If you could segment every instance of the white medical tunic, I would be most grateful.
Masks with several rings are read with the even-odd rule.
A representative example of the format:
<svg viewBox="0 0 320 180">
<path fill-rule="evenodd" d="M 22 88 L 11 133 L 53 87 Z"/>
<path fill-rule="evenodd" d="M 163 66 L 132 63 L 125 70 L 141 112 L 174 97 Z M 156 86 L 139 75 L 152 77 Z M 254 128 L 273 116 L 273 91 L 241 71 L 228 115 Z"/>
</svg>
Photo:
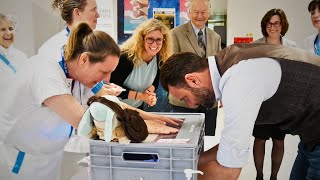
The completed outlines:
<svg viewBox="0 0 320 180">
<path fill-rule="evenodd" d="M 38 51 L 38 54 L 40 54 L 53 58 L 53 59 L 60 58 L 59 56 L 60 52 L 62 46 L 66 44 L 68 40 L 69 34 L 68 30 L 65 28 L 57 34 L 53 36 L 49 39 L 43 44 L 41 46 Z"/>
<path fill-rule="evenodd" d="M 318 35 L 318 33 L 316 34 L 314 34 L 310 36 L 304 40 L 304 49 L 312 53 L 316 54 L 315 42 Z"/>
<path fill-rule="evenodd" d="M 66 27 L 63 30 L 49 39 L 39 48 L 38 53 L 49 58 L 49 59 L 53 59 L 55 61 L 61 61 L 62 56 L 61 55 L 61 51 L 63 46 L 67 43 L 69 36 L 69 31 Z M 89 98 L 95 94 L 88 88 L 84 87 L 84 85 L 83 85 L 77 81 L 75 81 L 73 89 L 74 93 L 73 94 L 76 99 L 82 104 L 85 105 L 88 99 Z"/>
<path fill-rule="evenodd" d="M 65 28 L 57 34 L 53 36 L 49 39 L 39 48 L 38 53 L 51 59 L 57 62 L 61 61 L 62 58 L 61 53 L 62 47 L 67 43 L 69 36 L 69 32 L 68 28 Z M 98 86 L 93 88 L 93 90 L 89 88 L 86 87 L 78 81 L 75 81 L 74 83 L 72 95 L 78 100 L 83 107 L 87 107 L 86 105 L 88 99 L 100 90 L 100 89 L 96 88 L 100 86 Z M 88 148 L 88 144 L 87 140 L 82 137 L 76 136 L 74 132 L 73 135 L 65 149 L 65 151 L 71 152 L 86 153 L 89 151 Z M 94 91 L 95 93 L 92 92 Z"/>
<path fill-rule="evenodd" d="M 19 66 L 27 61 L 27 56 L 21 51 L 17 49 L 12 46 L 6 49 L 0 45 L 0 54 L 5 57 L 16 70 L 17 70 Z M 15 74 L 13 70 L 1 59 L 0 60 L 0 92 L 7 88 L 7 83 L 13 80 L 14 80 L 14 76 Z"/>
<path fill-rule="evenodd" d="M 40 55 L 37 55 L 30 58 L 30 61 L 24 65 L 24 71 L 18 71 L 14 82 L 9 84 L 9 88 L 0 94 L 0 99 L 6 103 L 1 103 L 0 108 L 0 179 L 10 179 L 57 180 L 59 172 L 63 149 L 69 138 L 71 126 L 54 112 L 43 105 L 44 100 L 53 96 L 67 94 L 71 94 L 71 90 L 66 81 L 66 76 L 58 62 L 51 60 Z M 25 153 L 22 162 L 18 162 L 18 156 L 19 152 Z M 16 165 L 20 166 L 18 173 L 13 173 Z"/>
</svg>

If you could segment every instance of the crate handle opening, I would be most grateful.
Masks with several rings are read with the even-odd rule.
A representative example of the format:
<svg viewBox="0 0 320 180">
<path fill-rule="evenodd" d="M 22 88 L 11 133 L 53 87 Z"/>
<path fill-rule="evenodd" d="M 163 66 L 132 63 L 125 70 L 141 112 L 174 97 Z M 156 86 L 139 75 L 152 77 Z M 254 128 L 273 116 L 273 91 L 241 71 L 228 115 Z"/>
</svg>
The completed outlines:
<svg viewBox="0 0 320 180">
<path fill-rule="evenodd" d="M 153 154 L 147 153 L 149 154 L 139 153 L 123 153 L 122 156 L 123 160 L 126 161 L 133 161 L 148 162 L 152 163 L 159 162 L 158 154 Z"/>
</svg>

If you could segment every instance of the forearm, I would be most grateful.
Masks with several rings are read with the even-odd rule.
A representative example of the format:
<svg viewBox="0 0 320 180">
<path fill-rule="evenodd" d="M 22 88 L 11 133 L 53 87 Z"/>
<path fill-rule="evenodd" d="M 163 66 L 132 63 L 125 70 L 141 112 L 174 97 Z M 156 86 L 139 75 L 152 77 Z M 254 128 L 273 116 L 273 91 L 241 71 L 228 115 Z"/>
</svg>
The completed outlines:
<svg viewBox="0 0 320 180">
<path fill-rule="evenodd" d="M 43 104 L 56 113 L 67 122 L 73 126 L 75 128 L 77 128 L 82 117 L 84 113 L 84 110 L 78 101 L 72 96 L 68 94 L 63 94 L 65 95 L 59 95 L 50 97 L 45 100 L 44 100 Z"/>
<path fill-rule="evenodd" d="M 132 90 L 130 90 L 128 95 L 128 99 L 137 100 L 139 100 L 144 101 L 143 94 L 143 93 L 138 91 Z"/>
<path fill-rule="evenodd" d="M 198 169 L 205 173 L 203 174 L 205 175 L 199 175 L 198 178 L 200 180 L 234 180 L 238 179 L 239 176 L 241 171 L 241 168 L 231 168 L 225 167 L 219 164 L 217 160 L 217 155 L 218 145 L 216 145 L 216 146 L 202 154 L 199 160 Z"/>
<path fill-rule="evenodd" d="M 240 174 L 241 170 L 240 168 L 227 168 L 222 166 L 216 161 L 212 161 L 203 166 L 199 166 L 198 169 L 204 173 L 204 175 L 198 175 L 198 179 L 201 180 L 237 180 Z"/>
<path fill-rule="evenodd" d="M 152 85 L 150 86 L 145 90 L 148 90 L 150 92 L 155 92 L 155 87 L 156 86 Z"/>
<path fill-rule="evenodd" d="M 121 102 L 121 106 L 125 109 L 130 109 L 138 111 L 140 116 L 144 119 L 150 119 L 148 120 L 152 119 L 152 114 L 144 111 L 140 109 L 136 108 L 133 107 L 125 103 Z"/>
</svg>

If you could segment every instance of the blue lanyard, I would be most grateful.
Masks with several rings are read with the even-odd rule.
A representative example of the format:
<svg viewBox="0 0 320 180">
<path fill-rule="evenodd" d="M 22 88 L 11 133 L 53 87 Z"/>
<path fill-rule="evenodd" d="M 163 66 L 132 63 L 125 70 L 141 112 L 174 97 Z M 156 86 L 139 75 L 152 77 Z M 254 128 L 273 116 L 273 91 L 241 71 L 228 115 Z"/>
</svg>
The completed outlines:
<svg viewBox="0 0 320 180">
<path fill-rule="evenodd" d="M 65 61 L 64 52 L 64 46 L 62 46 L 61 51 L 61 58 L 62 58 L 60 62 L 59 63 L 60 66 L 63 70 L 67 78 L 69 78 L 69 76 L 67 66 Z M 69 138 L 71 137 L 73 129 L 73 126 L 71 126 L 70 129 Z M 72 93 L 73 85 L 74 81 L 73 80 L 71 87 L 71 91 Z"/>
<path fill-rule="evenodd" d="M 64 46 L 62 46 L 61 51 L 61 58 L 62 58 L 60 62 L 59 60 L 59 64 L 60 66 L 63 70 L 67 78 L 69 78 L 68 70 L 66 64 L 64 54 Z M 65 28 L 67 32 L 66 36 L 69 36 L 70 34 L 70 30 L 67 25 L 66 28 Z"/>
<path fill-rule="evenodd" d="M 320 57 L 320 47 L 318 35 L 317 35 L 314 41 L 314 50 L 315 54 L 319 55 Z"/>
<path fill-rule="evenodd" d="M 61 58 L 62 58 L 60 62 L 59 60 L 59 64 L 60 66 L 63 70 L 67 78 L 69 78 L 69 75 L 67 66 L 65 61 L 64 52 L 64 45 L 61 49 Z"/>
<path fill-rule="evenodd" d="M 16 70 L 14 66 L 13 68 L 13 65 L 1 54 L 0 53 L 0 58 L 14 73 L 15 74 L 16 74 Z"/>
<path fill-rule="evenodd" d="M 67 25 L 66 29 L 67 33 L 67 36 L 71 35 L 70 34 L 70 30 Z"/>
</svg>

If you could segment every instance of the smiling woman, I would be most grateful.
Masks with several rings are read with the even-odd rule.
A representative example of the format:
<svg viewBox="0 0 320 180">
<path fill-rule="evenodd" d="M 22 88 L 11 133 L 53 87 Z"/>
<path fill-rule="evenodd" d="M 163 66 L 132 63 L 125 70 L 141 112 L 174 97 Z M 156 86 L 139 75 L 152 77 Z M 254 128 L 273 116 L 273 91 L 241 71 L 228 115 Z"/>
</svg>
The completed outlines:
<svg viewBox="0 0 320 180">
<path fill-rule="evenodd" d="M 277 179 L 278 174 L 281 164 L 284 153 L 284 144 L 285 132 L 281 131 L 277 126 L 273 125 L 254 125 L 253 135 L 255 138 L 253 150 L 254 160 L 257 172 L 256 180 L 262 180 L 264 175 L 263 174 L 263 168 L 265 152 L 265 144 L 267 139 L 272 138 L 273 148 L 271 158 L 272 156 L 271 180 Z M 283 37 L 288 32 L 289 24 L 283 9 L 270 9 L 264 16 L 261 21 L 261 30 L 264 37 L 253 42 L 254 43 L 259 43 L 278 44 L 291 47 L 295 47 L 296 43 L 287 39 Z"/>
<path fill-rule="evenodd" d="M 143 103 L 153 106 L 157 103 L 157 98 L 155 92 L 159 84 L 160 63 L 168 58 L 171 54 L 172 49 L 171 46 L 171 37 L 169 33 L 169 29 L 160 21 L 155 19 L 149 19 L 138 26 L 131 38 L 128 39 L 121 47 L 122 52 L 119 64 L 113 73 L 110 81 L 127 89 L 126 92 L 121 93 L 120 97 L 122 101 L 134 107 L 141 109 L 143 108 Z"/>
<path fill-rule="evenodd" d="M 62 157 L 64 147 L 69 140 L 73 127 L 77 128 L 84 111 L 84 109 L 73 95 L 73 91 L 72 81 L 76 80 L 89 87 L 105 79 L 110 79 L 110 75 L 118 63 L 120 54 L 120 49 L 110 36 L 104 32 L 100 31 L 94 31 L 85 23 L 79 23 L 70 33 L 70 37 L 63 51 L 61 52 L 62 60 L 58 62 L 42 54 L 39 54 L 30 58 L 23 68 L 23 71 L 18 71 L 14 83 L 10 84 L 5 91 L 1 91 L 0 98 L 9 103 L 0 103 L 0 159 L 1 179 L 14 179 L 57 180 L 59 173 L 59 169 Z"/>
<path fill-rule="evenodd" d="M 5 88 L 7 83 L 9 83 L 11 78 L 13 78 L 15 73 L 17 72 L 17 67 L 22 63 L 26 61 L 27 57 L 24 53 L 17 49 L 13 47 L 12 43 L 13 44 L 15 40 L 16 21 L 14 17 L 10 15 L 1 14 L 0 12 L 0 73 L 1 71 L 0 80 L 1 87 L 0 88 L 0 92 L 2 92 L 2 88 Z"/>
</svg>

